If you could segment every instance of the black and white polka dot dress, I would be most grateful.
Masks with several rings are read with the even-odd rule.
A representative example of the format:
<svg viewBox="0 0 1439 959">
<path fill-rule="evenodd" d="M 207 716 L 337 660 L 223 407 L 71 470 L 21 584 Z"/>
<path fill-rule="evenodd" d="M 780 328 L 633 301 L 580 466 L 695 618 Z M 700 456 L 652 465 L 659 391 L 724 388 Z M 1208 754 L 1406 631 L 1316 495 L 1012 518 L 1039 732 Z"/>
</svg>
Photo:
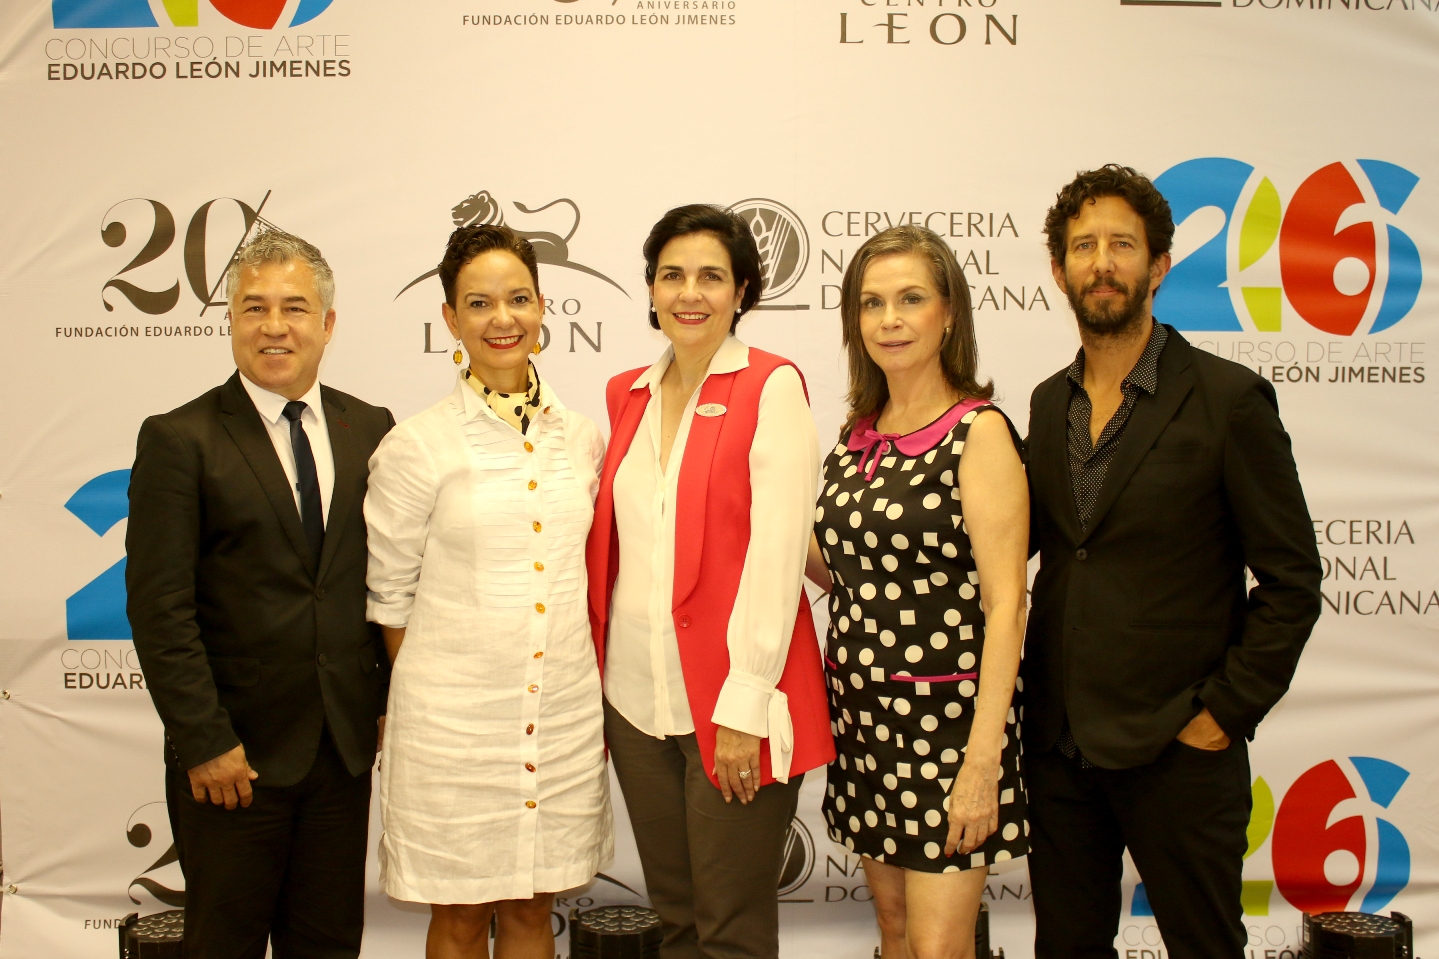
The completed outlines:
<svg viewBox="0 0 1439 959">
<path fill-rule="evenodd" d="M 948 794 L 960 766 L 971 728 L 984 645 L 984 626 L 976 568 L 963 518 L 957 474 L 967 428 L 979 411 L 996 407 L 963 402 L 925 430 L 856 449 L 872 424 L 860 420 L 827 457 L 814 529 L 834 581 L 825 659 L 832 721 L 838 755 L 829 768 L 824 810 L 832 839 L 858 854 L 919 871 L 944 872 L 985 866 L 1028 853 L 1027 809 L 1020 769 L 1020 693 L 1015 693 L 1002 750 L 998 830 L 969 856 L 945 857 Z"/>
</svg>

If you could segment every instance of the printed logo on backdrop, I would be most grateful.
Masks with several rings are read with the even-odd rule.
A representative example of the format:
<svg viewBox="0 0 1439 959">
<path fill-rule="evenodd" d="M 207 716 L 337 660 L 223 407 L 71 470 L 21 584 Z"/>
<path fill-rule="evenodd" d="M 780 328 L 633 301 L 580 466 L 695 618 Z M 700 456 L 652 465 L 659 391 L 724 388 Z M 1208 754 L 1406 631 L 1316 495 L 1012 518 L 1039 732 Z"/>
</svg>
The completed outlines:
<svg viewBox="0 0 1439 959">
<path fill-rule="evenodd" d="M 65 601 L 66 638 L 73 643 L 58 651 L 59 681 L 62 689 L 93 692 L 145 689 L 144 677 L 132 645 L 112 643 L 133 638 L 126 611 L 125 556 L 120 559 L 77 589 Z M 102 473 L 81 485 L 63 507 L 96 536 L 95 547 L 101 547 L 106 536 L 128 517 L 128 490 L 130 470 L 122 469 Z"/>
<path fill-rule="evenodd" d="M 482 14 L 465 13 L 461 17 L 461 25 L 479 27 L 655 27 L 678 26 L 721 27 L 736 25 L 740 0 L 551 0 L 532 0 L 528 3 L 516 2 L 511 9 Z M 556 9 L 555 3 L 564 5 L 564 13 Z M 597 8 L 604 12 L 591 12 L 590 8 Z"/>
<path fill-rule="evenodd" d="M 1223 5 L 1222 0 L 1119 0 L 1120 6 L 1154 6 L 1177 7 L 1206 7 L 1217 8 Z"/>
<path fill-rule="evenodd" d="M 1242 9 L 1248 11 L 1279 11 L 1284 10 L 1378 12 L 1404 12 L 1431 11 L 1430 0 L 1118 0 L 1120 6 L 1131 7 L 1185 7 Z"/>
<path fill-rule="evenodd" d="M 126 613 L 126 592 L 125 581 L 126 559 L 122 556 L 118 561 L 66 599 L 66 627 L 68 640 L 128 640 L 133 637 Z M 128 516 L 128 491 L 130 470 L 122 469 L 101 474 L 82 485 L 65 504 L 65 508 L 98 537 L 102 537 Z"/>
<path fill-rule="evenodd" d="M 352 75 L 349 34 L 308 32 L 278 34 L 214 35 L 175 31 L 187 28 L 289 30 L 309 24 L 330 8 L 334 0 L 188 0 L 51 0 L 52 23 L 55 30 L 106 31 L 49 37 L 44 44 L 46 80 L 59 81 L 235 81 L 244 79 L 343 78 Z M 116 29 L 143 30 L 138 34 L 113 34 Z M 293 2 L 293 13 L 282 23 L 282 15 Z"/>
<path fill-rule="evenodd" d="M 164 849 L 152 862 L 147 857 L 139 862 L 149 862 L 127 885 L 126 894 L 131 903 L 148 913 L 174 908 L 183 908 L 185 901 L 184 878 L 178 863 L 178 853 L 172 837 L 166 803 L 162 801 L 143 804 L 131 814 L 125 825 L 125 837 L 128 845 L 136 849 L 148 849 L 151 857 L 157 850 Z M 117 930 L 123 927 L 123 916 L 84 918 L 81 922 L 84 930 Z"/>
<path fill-rule="evenodd" d="M 1021 236 L 1012 213 L 995 208 L 895 210 L 857 209 L 858 203 L 831 207 L 819 219 L 823 246 L 819 251 L 821 310 L 839 310 L 841 281 L 851 256 L 865 240 L 887 229 L 904 225 L 925 227 L 947 241 L 962 269 L 970 289 L 971 304 L 975 313 L 1051 310 L 1045 289 L 1054 282 L 1046 269 L 1020 274 L 1006 262 L 1009 255 L 1018 252 L 1026 263 L 1034 263 L 1033 251 L 1038 233 Z"/>
<path fill-rule="evenodd" d="M 1251 367 L 1276 385 L 1356 391 L 1376 385 L 1411 391 L 1427 383 L 1427 344 L 1415 308 L 1424 280 L 1420 251 L 1410 235 L 1412 200 L 1421 178 L 1400 165 L 1375 158 L 1333 162 L 1292 175 L 1221 156 L 1186 160 L 1164 171 L 1154 182 L 1170 203 L 1176 223 L 1176 262 L 1156 296 L 1155 315 L 1191 335 L 1197 346 Z M 1338 616 L 1432 616 L 1439 612 L 1439 592 L 1414 581 L 1416 535 L 1405 517 L 1320 517 L 1312 522 L 1322 562 L 1324 611 Z"/>
<path fill-rule="evenodd" d="M 958 50 L 994 46 L 1009 48 L 1017 47 L 1020 41 L 1020 16 L 1003 8 L 1012 5 L 1002 0 L 978 0 L 967 12 L 910 10 L 901 11 L 875 9 L 881 6 L 901 6 L 893 0 L 882 5 L 873 0 L 842 0 L 836 4 L 838 10 L 837 33 L 830 36 L 841 45 L 908 45 L 915 48 L 936 46 L 954 48 Z M 923 8 L 924 3 L 911 0 L 903 6 Z M 963 6 L 972 6 L 966 1 Z"/>
<path fill-rule="evenodd" d="M 262 229 L 284 229 L 261 215 L 271 195 L 268 190 L 255 206 L 228 196 L 205 201 L 194 210 L 179 244 L 175 215 L 164 201 L 134 197 L 114 203 L 100 219 L 99 242 L 121 253 L 111 274 L 99 284 L 99 305 L 113 317 L 96 316 L 96 325 L 55 326 L 56 338 L 146 339 L 229 337 L 229 325 L 223 316 L 207 315 L 209 309 L 228 307 L 221 294 L 225 270 L 246 241 Z M 180 315 L 172 323 L 134 320 L 134 312 L 146 317 L 166 317 L 178 311 Z M 182 286 L 187 286 L 199 307 L 182 295 Z"/>
<path fill-rule="evenodd" d="M 137 897 L 137 890 L 143 890 L 168 907 L 183 908 L 185 901 L 184 878 L 178 866 L 178 853 L 172 837 L 166 802 L 150 802 L 135 810 L 126 825 L 126 839 L 132 847 L 164 850 L 153 862 L 131 881 L 127 893 L 132 903 L 140 905 L 142 900 Z"/>
<path fill-rule="evenodd" d="M 1281 894 L 1294 908 L 1310 913 L 1350 910 L 1377 913 L 1391 902 L 1409 883 L 1411 863 L 1410 849 L 1402 830 L 1380 814 L 1386 812 L 1410 775 L 1408 770 L 1386 760 L 1369 757 L 1350 757 L 1346 764 L 1330 759 L 1307 770 L 1290 787 L 1274 821 L 1272 849 L 1275 882 Z"/>
<path fill-rule="evenodd" d="M 753 233 L 760 255 L 764 290 L 755 310 L 810 310 L 810 304 L 776 304 L 772 302 L 791 292 L 803 276 L 809 261 L 809 235 L 800 217 L 787 206 L 770 199 L 752 198 L 734 204 L 728 208 L 747 223 Z"/>
<path fill-rule="evenodd" d="M 809 830 L 798 817 L 793 817 L 785 840 L 778 891 L 779 902 L 813 903 L 813 898 L 789 898 L 801 891 L 812 875 L 816 857 L 814 840 Z"/>
<path fill-rule="evenodd" d="M 1321 561 L 1323 612 L 1337 616 L 1384 617 L 1430 616 L 1439 612 L 1439 591 L 1413 582 L 1416 538 L 1411 526 L 1405 518 L 1325 518 L 1312 520 Z M 1419 566 L 1420 576 L 1428 571 Z"/>
<path fill-rule="evenodd" d="M 100 28 L 155 27 L 160 26 L 150 0 L 52 0 L 52 18 L 56 28 Z M 226 19 L 238 25 L 267 30 L 275 26 L 288 0 L 206 0 L 206 4 Z M 164 11 L 170 24 L 177 27 L 200 26 L 200 0 L 163 0 Z M 314 19 L 331 6 L 333 0 L 301 0 L 288 25 L 292 27 L 304 24 Z"/>
<path fill-rule="evenodd" d="M 1296 778 L 1277 805 L 1270 785 L 1259 775 L 1252 784 L 1252 809 L 1244 858 L 1248 862 L 1268 843 L 1272 879 L 1243 879 L 1242 904 L 1251 945 L 1283 948 L 1300 955 L 1297 926 L 1254 922 L 1271 918 L 1272 893 L 1277 889 L 1285 902 L 1302 913 L 1354 910 L 1377 914 L 1408 886 L 1411 872 L 1411 852 L 1404 834 L 1387 812 L 1409 777 L 1409 771 L 1388 760 L 1371 757 L 1351 757 L 1346 760 L 1328 759 L 1310 768 Z M 1161 944 L 1154 926 L 1129 924 L 1121 929 L 1120 940 L 1130 946 Z M 1142 881 L 1134 888 L 1129 916 L 1139 919 L 1152 919 L 1153 913 Z"/>
<path fill-rule="evenodd" d="M 1411 317 L 1424 280 L 1420 253 L 1409 232 L 1409 202 L 1421 178 L 1402 166 L 1376 158 L 1334 162 L 1292 177 L 1285 171 L 1263 171 L 1235 158 L 1211 157 L 1183 161 L 1154 180 L 1171 205 L 1176 223 L 1176 263 L 1156 296 L 1155 314 L 1184 331 L 1278 336 L 1257 339 L 1201 340 L 1197 345 L 1252 367 L 1275 383 L 1426 383 L 1425 342 L 1416 338 Z"/>
<path fill-rule="evenodd" d="M 539 264 L 557 267 L 597 279 L 631 300 L 629 293 L 610 277 L 572 258 L 569 244 L 579 230 L 582 217 L 579 206 L 571 199 L 563 197 L 535 207 L 516 201 L 508 201 L 510 212 L 507 219 L 504 203 L 486 189 L 463 198 L 450 209 L 453 228 L 487 225 L 507 225 L 532 244 Z M 569 352 L 576 352 L 576 336 L 594 352 L 602 352 L 602 321 L 596 321 L 591 329 L 579 318 L 584 302 L 576 296 L 555 295 L 546 280 L 546 321 L 542 327 L 540 346 L 542 351 L 549 348 L 551 340 L 550 321 L 568 323 Z M 448 331 L 425 321 L 423 353 L 450 353 L 445 344 Z M 438 276 L 438 266 L 410 280 L 396 293 L 395 300 L 422 282 Z"/>
</svg>

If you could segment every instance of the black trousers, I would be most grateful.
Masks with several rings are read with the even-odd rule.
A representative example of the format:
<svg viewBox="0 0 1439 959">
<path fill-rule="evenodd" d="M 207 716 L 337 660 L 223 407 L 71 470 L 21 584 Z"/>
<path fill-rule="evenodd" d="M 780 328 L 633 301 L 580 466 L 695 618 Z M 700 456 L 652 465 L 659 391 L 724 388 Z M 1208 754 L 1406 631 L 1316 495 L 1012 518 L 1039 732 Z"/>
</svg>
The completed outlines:
<svg viewBox="0 0 1439 959">
<path fill-rule="evenodd" d="M 1025 757 L 1031 827 L 1029 864 L 1036 921 L 1035 959 L 1113 959 L 1121 909 L 1122 854 L 1126 846 L 1139 872 L 1170 959 L 1243 959 L 1246 940 L 1241 907 L 1242 864 L 1251 805 L 1250 773 L 1246 742 L 1235 742 L 1223 751 L 1206 752 L 1175 741 L 1150 765 L 1123 770 L 1083 769 L 1078 757 L 1069 760 L 1056 749 Z"/>
<path fill-rule="evenodd" d="M 255 781 L 251 806 L 230 809 L 193 799 L 186 771 L 167 761 L 166 790 L 172 830 L 186 884 L 185 954 L 188 959 L 264 959 L 267 941 L 273 945 L 273 959 L 354 959 L 360 951 L 364 912 L 363 902 L 371 774 L 352 777 L 326 731 L 309 774 L 293 787 L 266 787 Z"/>
<path fill-rule="evenodd" d="M 633 829 L 651 905 L 660 915 L 664 937 L 660 951 L 661 959 L 776 959 L 778 952 L 778 887 L 785 856 L 785 843 L 796 809 L 803 774 L 792 775 L 788 784 L 772 783 L 759 789 L 752 803 L 724 802 L 721 791 L 709 781 L 694 733 L 657 739 L 638 730 L 605 701 L 606 737 Z"/>
</svg>

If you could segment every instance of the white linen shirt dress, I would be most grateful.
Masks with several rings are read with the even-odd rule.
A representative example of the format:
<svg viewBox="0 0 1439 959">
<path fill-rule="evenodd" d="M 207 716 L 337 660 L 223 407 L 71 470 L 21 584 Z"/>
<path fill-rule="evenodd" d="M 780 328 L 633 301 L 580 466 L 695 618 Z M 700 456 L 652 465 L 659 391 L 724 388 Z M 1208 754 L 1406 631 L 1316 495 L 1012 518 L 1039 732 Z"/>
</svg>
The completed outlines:
<svg viewBox="0 0 1439 959">
<path fill-rule="evenodd" d="M 408 630 L 393 669 L 380 771 L 381 883 L 392 898 L 453 905 L 522 898 L 581 886 L 613 860 L 613 830 L 604 744 L 601 682 L 588 618 L 585 549 L 605 444 L 592 420 L 564 408 L 542 382 L 542 411 L 524 435 L 501 420 L 462 379 L 450 397 L 393 428 L 373 454 L 365 512 L 369 534 L 368 619 Z"/>
</svg>

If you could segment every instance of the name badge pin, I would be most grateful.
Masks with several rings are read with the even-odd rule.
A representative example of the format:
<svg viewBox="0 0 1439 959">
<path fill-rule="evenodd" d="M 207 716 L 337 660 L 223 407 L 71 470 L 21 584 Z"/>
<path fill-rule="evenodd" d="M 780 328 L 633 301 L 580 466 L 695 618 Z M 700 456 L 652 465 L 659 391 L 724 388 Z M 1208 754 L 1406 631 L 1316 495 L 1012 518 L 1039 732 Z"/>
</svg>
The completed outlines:
<svg viewBox="0 0 1439 959">
<path fill-rule="evenodd" d="M 715 403 L 707 403 L 697 407 L 695 411 L 696 415 L 707 417 L 717 417 L 723 415 L 727 412 L 727 407 L 721 404 Z"/>
</svg>

